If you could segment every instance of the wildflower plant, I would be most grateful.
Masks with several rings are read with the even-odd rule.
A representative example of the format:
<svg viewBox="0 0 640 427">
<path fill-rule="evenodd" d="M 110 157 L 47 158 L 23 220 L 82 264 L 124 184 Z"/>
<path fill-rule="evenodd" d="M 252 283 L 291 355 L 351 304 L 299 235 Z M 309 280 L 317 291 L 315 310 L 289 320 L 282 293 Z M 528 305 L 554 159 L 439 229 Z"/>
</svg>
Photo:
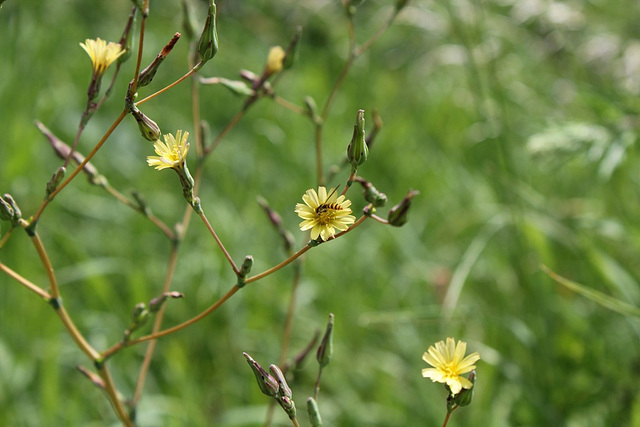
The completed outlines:
<svg viewBox="0 0 640 427">
<path fill-rule="evenodd" d="M 261 75 L 242 69 L 240 81 L 224 77 L 206 77 L 199 74 L 213 70 L 204 66 L 214 61 L 220 46 L 232 46 L 233 40 L 218 39 L 218 25 L 224 22 L 213 0 L 209 0 L 206 10 L 201 10 L 200 37 L 191 18 L 195 5 L 185 0 L 184 33 L 191 36 L 188 70 L 173 82 L 145 96 L 141 96 L 163 67 L 181 36 L 177 31 L 148 65 L 143 67 L 146 24 L 151 18 L 149 0 L 137 0 L 126 17 L 122 37 L 118 43 L 89 38 L 80 44 L 92 61 L 92 70 L 85 108 L 72 144 L 67 144 L 42 123 L 36 125 L 62 162 L 45 185 L 45 198 L 34 212 L 25 213 L 10 193 L 0 196 L 0 219 L 3 223 L 0 245 L 1 252 L 20 229 L 24 230 L 34 247 L 34 254 L 46 273 L 46 283 L 36 283 L 0 260 L 0 272 L 44 300 L 53 310 L 76 346 L 87 358 L 87 366 L 77 368 L 94 386 L 103 391 L 120 423 L 126 426 L 134 426 L 158 338 L 166 339 L 187 328 L 197 328 L 202 319 L 213 314 L 240 290 L 290 265 L 296 270 L 288 308 L 278 365 L 272 364 L 268 373 L 245 352 L 246 358 L 257 379 L 260 390 L 280 405 L 294 425 L 298 425 L 294 395 L 285 377 L 290 370 L 300 365 L 317 344 L 318 334 L 289 362 L 289 341 L 295 319 L 296 291 L 300 284 L 300 262 L 303 255 L 319 245 L 345 236 L 369 219 L 386 226 L 405 224 L 411 200 L 417 193 L 412 192 L 394 209 L 389 219 L 380 218 L 376 212 L 385 205 L 388 197 L 357 173 L 372 154 L 369 149 L 382 124 L 375 113 L 373 130 L 367 139 L 364 110 L 357 111 L 351 142 L 346 131 L 343 152 L 347 154 L 342 166 L 350 166 L 350 171 L 343 174 L 344 181 L 328 187 L 328 181 L 337 181 L 342 171 L 327 176 L 323 160 L 323 131 L 333 104 L 353 64 L 389 27 L 407 2 L 397 2 L 379 30 L 362 44 L 356 43 L 354 18 L 358 8 L 351 2 L 343 2 L 349 36 L 348 57 L 321 110 L 310 97 L 301 106 L 280 97 L 276 89 L 285 72 L 293 68 L 302 31 L 296 27 L 286 50 L 278 45 L 270 49 Z M 66 307 L 57 273 L 58 267 L 49 255 L 52 250 L 41 237 L 41 232 L 56 223 L 47 208 L 58 201 L 59 194 L 69 188 L 81 172 L 88 176 L 90 183 L 119 202 L 144 216 L 168 240 L 170 251 L 163 285 L 145 290 L 153 297 L 133 306 L 120 340 L 102 348 L 74 323 L 85 314 L 77 307 Z M 215 204 L 213 200 L 200 200 L 200 187 L 213 184 L 203 179 L 207 159 L 257 101 L 270 102 L 312 122 L 315 137 L 313 147 L 306 147 L 315 166 L 315 176 L 306 176 L 300 186 L 303 203 L 291 202 L 290 214 L 293 210 L 302 219 L 299 230 L 310 233 L 310 240 L 296 249 L 295 239 L 283 224 L 281 217 L 263 198 L 259 201 L 270 223 L 281 237 L 287 258 L 252 276 L 254 257 L 246 254 L 238 264 L 204 211 Z M 177 173 L 187 204 L 181 221 L 173 228 L 153 213 L 151 201 L 135 190 L 129 197 L 110 185 L 107 171 L 98 171 L 92 160 L 100 157 L 118 127 L 133 125 L 125 120 L 128 114 L 132 116 L 140 134 L 137 141 L 146 145 L 148 165 L 158 170 L 171 169 Z M 204 310 L 173 326 L 166 326 L 163 321 L 170 301 L 188 299 L 189 295 L 174 290 L 179 246 L 183 241 L 193 211 L 218 248 L 218 253 L 237 280 Z M 180 124 L 175 134 L 161 132 L 160 125 L 140 109 L 168 90 L 183 87 L 186 80 L 191 82 L 193 122 Z M 198 95 L 203 85 L 221 85 L 243 98 L 237 112 L 213 138 L 208 138 L 205 113 L 201 110 Z M 316 352 L 319 369 L 313 396 L 306 399 L 311 425 L 321 425 L 319 394 L 321 373 L 334 356 L 332 342 L 334 319 L 331 314 L 326 330 Z M 127 397 L 111 371 L 118 368 L 118 354 L 143 343 L 147 344 L 132 393 Z M 88 149 L 82 137 L 88 123 L 113 96 L 125 105 L 101 137 Z M 354 182 L 362 185 L 364 210 L 356 214 L 347 195 Z M 129 83 L 124 93 L 113 94 L 114 82 L 128 73 Z M 115 64 L 113 78 L 106 91 L 101 91 L 101 82 L 108 68 Z M 468 385 L 466 381 L 449 379 L 453 395 Z M 452 353 L 461 373 L 471 366 L 468 358 L 458 362 L 459 350 Z M 187 165 L 191 143 L 195 146 L 193 177 Z M 131 70 L 125 70 L 121 65 L 132 58 Z M 435 352 L 428 360 L 441 361 Z M 151 331 L 142 332 L 150 323 Z M 352 191 L 350 198 L 359 196 Z M 135 31 L 137 42 L 132 42 Z"/>
</svg>

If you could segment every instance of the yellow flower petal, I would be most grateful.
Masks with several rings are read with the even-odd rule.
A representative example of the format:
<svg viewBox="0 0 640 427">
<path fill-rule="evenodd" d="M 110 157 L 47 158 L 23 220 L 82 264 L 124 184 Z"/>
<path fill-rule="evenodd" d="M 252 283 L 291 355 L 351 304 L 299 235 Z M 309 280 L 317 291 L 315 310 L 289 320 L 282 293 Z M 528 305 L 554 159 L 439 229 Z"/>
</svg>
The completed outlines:
<svg viewBox="0 0 640 427">
<path fill-rule="evenodd" d="M 428 350 L 423 354 L 422 359 L 434 368 L 426 368 L 422 370 L 422 377 L 429 378 L 434 382 L 438 382 L 445 383 L 451 391 L 451 395 L 456 395 L 463 389 L 470 389 L 473 385 L 469 380 L 461 375 L 475 369 L 475 362 L 480 359 L 480 355 L 476 352 L 465 357 L 467 344 L 462 341 L 455 342 L 454 338 L 448 337 L 445 342 L 443 341 L 436 342 L 435 346 L 430 346 Z"/>
<path fill-rule="evenodd" d="M 302 220 L 299 226 L 302 231 L 311 230 L 311 239 L 315 240 L 319 237 L 326 241 L 335 236 L 336 230 L 340 231 L 344 231 L 348 229 L 350 225 L 354 223 L 355 219 L 350 208 L 351 204 L 351 200 L 346 200 L 344 195 L 337 196 L 337 188 L 331 188 L 328 193 L 326 187 L 320 186 L 317 191 L 313 189 L 308 189 L 302 197 L 304 204 L 300 203 L 296 204 L 295 211 Z"/>
</svg>

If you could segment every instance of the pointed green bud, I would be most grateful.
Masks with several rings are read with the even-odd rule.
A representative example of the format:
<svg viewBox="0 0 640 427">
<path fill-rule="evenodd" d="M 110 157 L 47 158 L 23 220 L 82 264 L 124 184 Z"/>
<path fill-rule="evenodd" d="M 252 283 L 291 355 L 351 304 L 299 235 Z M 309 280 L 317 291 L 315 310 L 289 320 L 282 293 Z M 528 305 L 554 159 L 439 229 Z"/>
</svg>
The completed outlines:
<svg viewBox="0 0 640 427">
<path fill-rule="evenodd" d="M 145 69 L 140 72 L 138 80 L 138 88 L 146 86 L 151 83 L 157 72 L 160 66 L 174 47 L 178 41 L 180 37 L 180 33 L 175 33 L 171 40 L 165 45 L 161 51 L 156 57 L 151 64 L 148 65 Z"/>
<path fill-rule="evenodd" d="M 181 292 L 171 291 L 172 292 L 167 292 L 153 299 L 149 303 L 149 312 L 154 313 L 158 312 L 169 298 L 174 299 L 179 299 L 185 297 Z"/>
<path fill-rule="evenodd" d="M 455 404 L 459 406 L 467 406 L 471 403 L 473 396 L 475 387 L 476 377 L 476 372 L 477 371 L 473 370 L 470 375 L 468 379 L 474 385 L 469 389 L 462 389 L 453 399 Z"/>
<path fill-rule="evenodd" d="M 22 218 L 22 214 L 20 209 L 15 201 L 11 195 L 6 192 L 1 199 L 10 207 L 10 212 L 8 209 L 5 213 L 11 213 L 10 222 L 11 220 L 12 225 L 17 226 Z"/>
<path fill-rule="evenodd" d="M 59 167 L 54 173 L 51 178 L 46 185 L 46 189 L 45 200 L 48 200 L 51 195 L 57 188 L 62 181 L 66 173 L 66 169 L 63 167 Z"/>
<path fill-rule="evenodd" d="M 254 95 L 254 90 L 247 86 L 243 81 L 235 80 L 231 80 L 220 78 L 218 82 L 224 86 L 236 95 L 246 96 L 250 96 Z"/>
<path fill-rule="evenodd" d="M 137 325 L 141 325 L 147 321 L 149 313 L 144 303 L 137 303 L 132 311 L 132 321 Z"/>
<path fill-rule="evenodd" d="M 260 389 L 262 392 L 264 394 L 271 397 L 275 397 L 279 390 L 279 386 L 277 380 L 263 369 L 260 365 L 245 352 L 242 352 L 252 370 L 257 381 Z"/>
<path fill-rule="evenodd" d="M 146 216 L 149 216 L 151 212 L 150 207 L 149 209 L 148 203 L 142 194 L 135 190 L 132 190 L 131 193 L 136 203 L 136 209 L 142 213 Z"/>
<path fill-rule="evenodd" d="M 249 274 L 252 268 L 254 261 L 252 256 L 248 254 L 245 258 L 241 267 L 241 273 L 245 276 Z"/>
<path fill-rule="evenodd" d="M 1 197 L 0 198 L 0 220 L 6 221 L 10 221 L 13 219 L 14 213 L 14 212 L 11 206 Z"/>
<path fill-rule="evenodd" d="M 313 120 L 314 124 L 319 125 L 322 123 L 322 119 L 318 111 L 317 105 L 314 99 L 310 96 L 306 96 L 303 101 L 307 110 L 307 115 Z"/>
<path fill-rule="evenodd" d="M 118 57 L 118 63 L 121 64 L 128 60 L 131 55 L 132 49 L 133 26 L 135 21 L 136 11 L 137 10 L 133 9 L 130 14 L 126 25 L 120 40 L 118 41 L 125 53 Z"/>
<path fill-rule="evenodd" d="M 312 427 L 322 427 L 322 422 L 317 403 L 313 397 L 309 397 L 307 400 L 307 408 L 310 422 Z"/>
<path fill-rule="evenodd" d="M 161 131 L 158 125 L 152 120 L 144 114 L 136 107 L 134 106 L 131 112 L 137 123 L 141 134 L 144 138 L 150 141 L 154 141 L 158 140 L 161 136 Z"/>
<path fill-rule="evenodd" d="M 197 48 L 198 56 L 199 61 L 203 64 L 205 63 L 214 57 L 218 50 L 218 41 L 216 23 L 216 6 L 214 0 L 209 0 L 209 6 L 208 13 L 204 28 L 199 40 Z"/>
<path fill-rule="evenodd" d="M 297 58 L 298 54 L 298 47 L 302 32 L 302 27 L 297 25 L 296 31 L 289 45 L 286 50 L 284 59 L 282 63 L 283 69 L 288 69 L 292 67 Z"/>
<path fill-rule="evenodd" d="M 333 333 L 334 317 L 333 313 L 330 313 L 324 336 L 323 337 L 320 345 L 318 348 L 316 356 L 318 362 L 321 367 L 328 365 L 331 359 L 333 352 L 333 339 L 332 341 Z"/>
<path fill-rule="evenodd" d="M 407 217 L 412 201 L 411 203 L 412 198 L 419 194 L 420 191 L 412 190 L 408 192 L 408 193 L 400 203 L 396 205 L 389 211 L 388 218 L 389 223 L 394 226 L 399 227 L 403 225 L 407 222 Z"/>
<path fill-rule="evenodd" d="M 368 154 L 368 147 L 366 143 L 365 132 L 365 128 L 364 110 L 358 110 L 357 114 L 356 123 L 354 126 L 354 131 L 351 142 L 349 144 L 347 150 L 347 158 L 352 167 L 357 168 L 357 166 L 361 165 L 367 160 Z"/>
</svg>

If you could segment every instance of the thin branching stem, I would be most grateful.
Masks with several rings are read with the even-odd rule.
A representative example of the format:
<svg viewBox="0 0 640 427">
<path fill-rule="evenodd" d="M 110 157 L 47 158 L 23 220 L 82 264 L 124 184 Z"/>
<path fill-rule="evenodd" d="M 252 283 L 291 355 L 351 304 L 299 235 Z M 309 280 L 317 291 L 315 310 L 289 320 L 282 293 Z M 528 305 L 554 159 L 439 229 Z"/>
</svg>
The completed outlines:
<svg viewBox="0 0 640 427">
<path fill-rule="evenodd" d="M 25 278 L 1 262 L 0 263 L 0 270 L 5 273 L 13 279 L 41 297 L 42 298 L 48 301 L 51 297 L 48 293 L 38 286 Z"/>
<path fill-rule="evenodd" d="M 210 223 L 205 214 L 201 211 L 199 214 L 200 217 L 218 245 L 222 251 L 225 257 L 228 261 L 233 269 L 234 273 L 238 274 L 240 271 L 227 250 Z"/>
<path fill-rule="evenodd" d="M 121 401 L 118 396 L 118 393 L 106 363 L 102 363 L 99 367 L 98 373 L 104 382 L 105 389 L 117 415 L 126 427 L 135 427 L 133 422 L 127 413 Z"/>
</svg>

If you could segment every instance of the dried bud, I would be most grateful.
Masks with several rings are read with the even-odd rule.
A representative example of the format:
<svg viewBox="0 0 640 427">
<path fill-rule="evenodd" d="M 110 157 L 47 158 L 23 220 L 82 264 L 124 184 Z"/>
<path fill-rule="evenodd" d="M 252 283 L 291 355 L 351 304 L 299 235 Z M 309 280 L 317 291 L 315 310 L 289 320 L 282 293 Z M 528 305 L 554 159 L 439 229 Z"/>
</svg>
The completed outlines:
<svg viewBox="0 0 640 427">
<path fill-rule="evenodd" d="M 180 33 L 175 33 L 171 40 L 166 44 L 150 65 L 140 72 L 137 87 L 143 87 L 148 85 L 153 79 L 161 64 L 165 59 L 174 47 L 180 37 Z"/>
<path fill-rule="evenodd" d="M 265 67 L 265 75 L 268 76 L 281 71 L 283 68 L 283 61 L 285 57 L 285 53 L 284 49 L 280 46 L 275 46 L 270 49 Z"/>
<path fill-rule="evenodd" d="M 198 54 L 198 58 L 201 64 L 202 65 L 214 57 L 218 50 L 218 41 L 216 23 L 216 6 L 214 0 L 209 0 L 209 6 L 208 13 L 204 28 L 199 40 L 197 50 Z"/>
<path fill-rule="evenodd" d="M 310 424 L 311 422 L 312 427 L 322 427 L 322 422 L 317 403 L 313 397 L 309 397 L 307 400 L 307 408 L 309 416 Z"/>
<path fill-rule="evenodd" d="M 259 387 L 263 394 L 271 397 L 275 397 L 279 389 L 279 385 L 276 379 L 268 373 L 253 359 L 247 353 L 243 352 L 243 356 L 244 355 L 255 376 L 258 383 Z"/>
<path fill-rule="evenodd" d="M 131 113 L 137 122 L 140 131 L 142 136 L 146 139 L 150 141 L 155 141 L 159 139 L 161 135 L 161 131 L 158 125 L 152 120 L 144 114 L 136 107 L 134 106 Z"/>
<path fill-rule="evenodd" d="M 328 365 L 332 356 L 333 350 L 333 344 L 332 339 L 333 333 L 334 317 L 333 313 L 330 313 L 329 318 L 325 332 L 320 345 L 318 348 L 316 357 L 318 362 L 321 367 Z"/>
<path fill-rule="evenodd" d="M 349 144 L 347 150 L 347 159 L 354 169 L 358 166 L 361 165 L 367 160 L 368 154 L 368 147 L 366 143 L 365 132 L 364 125 L 365 127 L 364 110 L 358 110 L 357 115 L 356 123 L 354 126 L 354 131 L 351 142 Z"/>
<path fill-rule="evenodd" d="M 403 225 L 407 222 L 407 218 L 408 212 L 411 206 L 411 199 L 420 193 L 415 190 L 410 190 L 401 202 L 393 207 L 389 212 L 388 216 L 388 220 L 391 225 L 399 227 Z"/>
</svg>

